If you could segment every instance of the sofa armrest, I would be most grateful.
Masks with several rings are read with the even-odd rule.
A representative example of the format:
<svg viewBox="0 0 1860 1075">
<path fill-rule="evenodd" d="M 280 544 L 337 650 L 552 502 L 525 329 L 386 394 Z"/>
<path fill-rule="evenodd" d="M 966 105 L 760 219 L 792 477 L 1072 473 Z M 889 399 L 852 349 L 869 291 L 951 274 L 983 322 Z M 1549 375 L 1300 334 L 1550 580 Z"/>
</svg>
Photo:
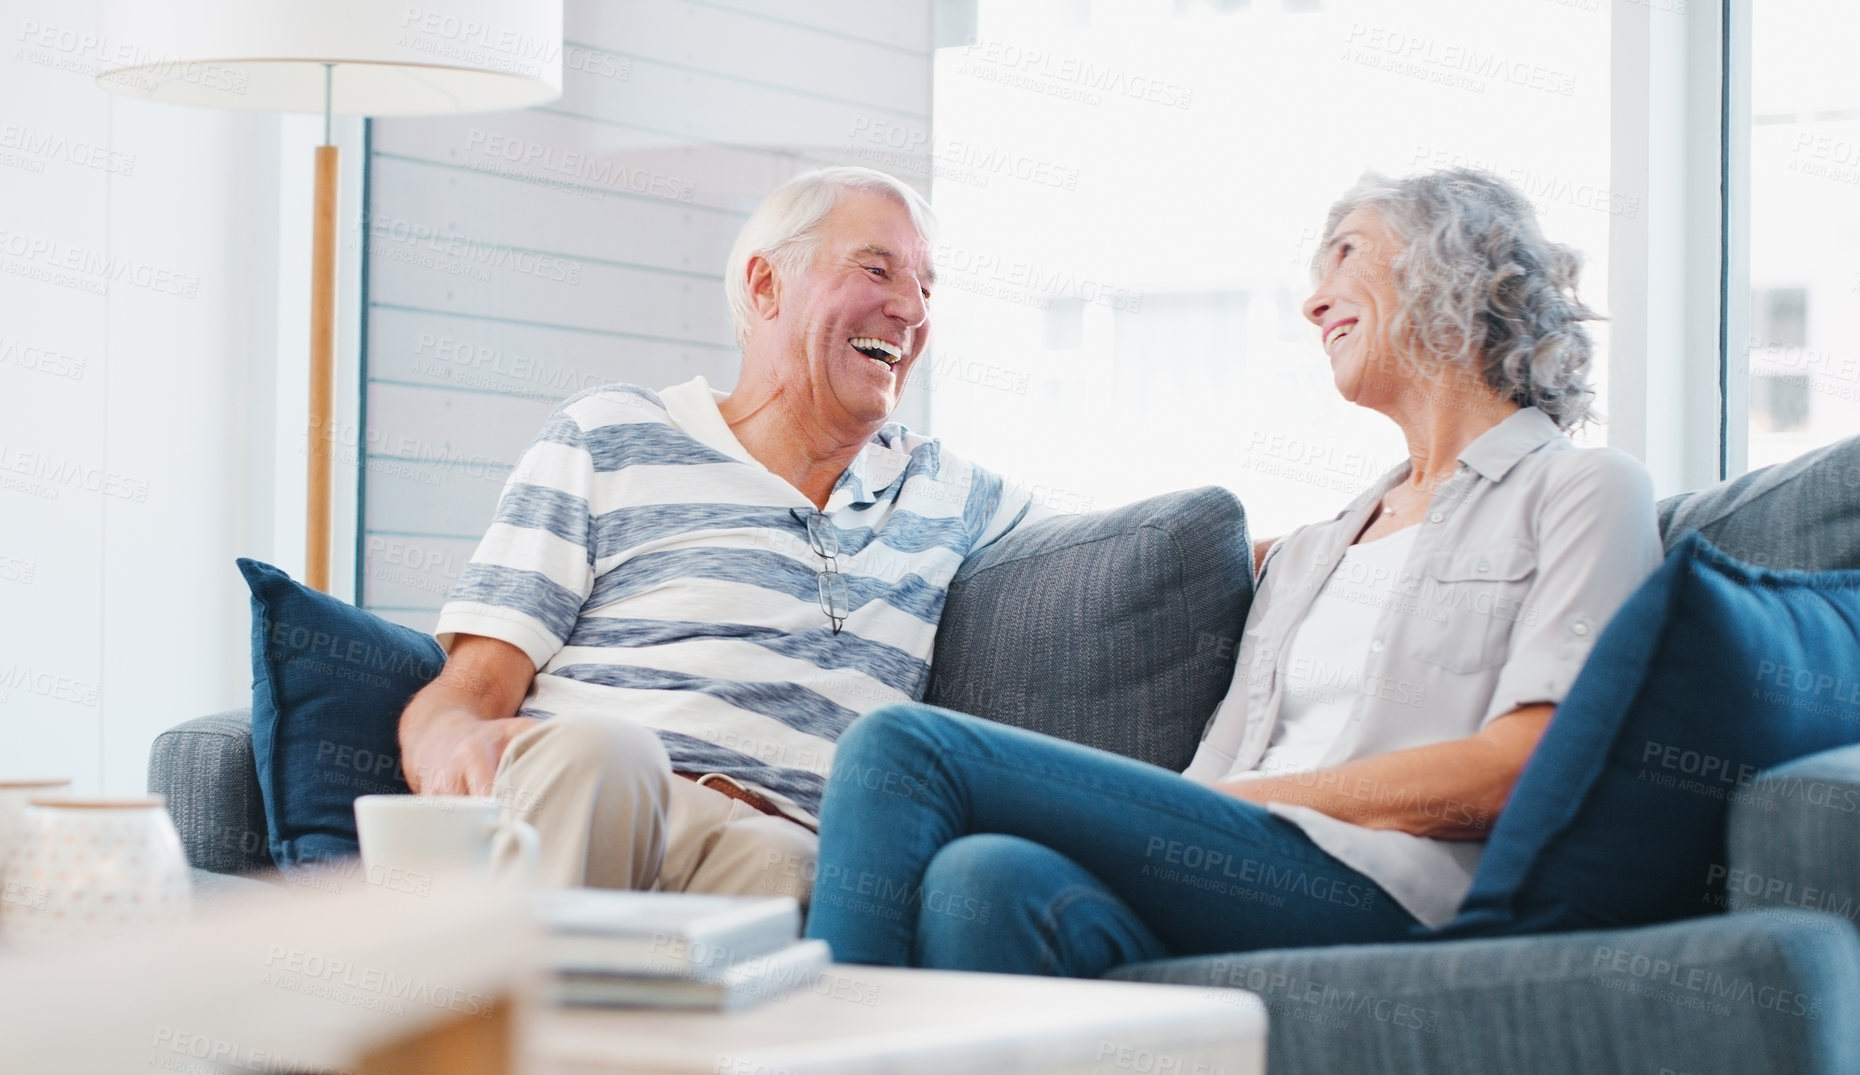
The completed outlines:
<svg viewBox="0 0 1860 1075">
<path fill-rule="evenodd" d="M 1827 911 L 1860 922 L 1860 745 L 1816 753 L 1764 772 L 1732 803 L 1729 818 L 1726 894 L 1732 910 L 1774 909 Z"/>
<path fill-rule="evenodd" d="M 1812 1075 L 1860 1071 L 1860 937 L 1848 923 L 1827 914 L 1804 914 L 1787 920 L 1758 915 L 1720 915 L 1652 927 L 1497 939 L 1278 950 L 1136 964 L 1113 971 L 1111 978 L 1253 991 L 1269 1009 L 1268 1070 L 1275 1074 L 1504 1072 L 1510 1075 L 1565 1075 L 1572 1072 L 1676 1072 L 1783 1071 Z"/>
<path fill-rule="evenodd" d="M 250 709 L 241 709 L 192 719 L 158 735 L 150 749 L 147 790 L 164 796 L 190 866 L 217 873 L 238 874 L 272 867 L 266 818 L 253 760 Z"/>
</svg>

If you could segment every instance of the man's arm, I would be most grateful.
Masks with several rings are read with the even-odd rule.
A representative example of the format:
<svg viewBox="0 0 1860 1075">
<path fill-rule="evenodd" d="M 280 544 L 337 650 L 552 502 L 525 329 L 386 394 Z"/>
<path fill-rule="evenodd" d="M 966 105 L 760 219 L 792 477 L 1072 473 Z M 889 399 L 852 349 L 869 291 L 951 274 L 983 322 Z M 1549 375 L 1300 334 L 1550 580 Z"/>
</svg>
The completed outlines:
<svg viewBox="0 0 1860 1075">
<path fill-rule="evenodd" d="M 398 728 L 403 771 L 410 787 L 418 794 L 490 795 L 497 766 L 509 742 L 538 721 L 515 716 L 536 670 L 526 653 L 512 644 L 485 636 L 458 634 L 439 676 L 412 697 L 402 714 Z"/>
<path fill-rule="evenodd" d="M 1496 717 L 1474 736 L 1367 757 L 1309 772 L 1216 785 L 1219 790 L 1259 804 L 1275 802 L 1306 807 L 1365 828 L 1401 831 L 1441 839 L 1484 839 L 1490 832 L 1556 708 L 1549 704 L 1531 704 Z"/>
</svg>

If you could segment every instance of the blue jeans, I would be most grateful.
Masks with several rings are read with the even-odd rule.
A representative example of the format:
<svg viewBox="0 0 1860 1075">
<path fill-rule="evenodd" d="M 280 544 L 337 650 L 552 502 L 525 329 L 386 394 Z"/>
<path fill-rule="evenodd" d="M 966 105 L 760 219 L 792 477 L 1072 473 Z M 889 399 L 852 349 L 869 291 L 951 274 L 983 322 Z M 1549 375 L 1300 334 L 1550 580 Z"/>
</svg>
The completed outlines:
<svg viewBox="0 0 1860 1075">
<path fill-rule="evenodd" d="M 1405 940 L 1417 922 L 1376 883 L 1320 850 L 1298 828 L 1263 809 L 1150 764 L 921 704 L 883 708 L 855 722 L 839 740 L 822 807 L 819 858 L 807 935 L 827 940 L 839 962 L 1084 977 L 1133 961 L 1279 947 Z"/>
</svg>

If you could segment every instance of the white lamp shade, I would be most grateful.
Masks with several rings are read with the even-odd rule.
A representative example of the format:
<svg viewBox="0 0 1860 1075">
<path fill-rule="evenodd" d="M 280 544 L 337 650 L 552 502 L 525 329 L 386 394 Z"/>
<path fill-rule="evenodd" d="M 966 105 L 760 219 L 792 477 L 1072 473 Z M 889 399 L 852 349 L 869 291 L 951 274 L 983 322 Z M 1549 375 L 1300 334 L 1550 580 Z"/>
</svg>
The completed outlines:
<svg viewBox="0 0 1860 1075">
<path fill-rule="evenodd" d="M 217 107 L 320 113 L 324 110 L 325 64 L 337 64 L 330 79 L 330 110 L 340 114 L 385 115 L 479 111 L 527 107 L 560 97 L 562 86 L 562 0 L 98 0 L 98 84 L 111 91 L 152 100 Z"/>
</svg>

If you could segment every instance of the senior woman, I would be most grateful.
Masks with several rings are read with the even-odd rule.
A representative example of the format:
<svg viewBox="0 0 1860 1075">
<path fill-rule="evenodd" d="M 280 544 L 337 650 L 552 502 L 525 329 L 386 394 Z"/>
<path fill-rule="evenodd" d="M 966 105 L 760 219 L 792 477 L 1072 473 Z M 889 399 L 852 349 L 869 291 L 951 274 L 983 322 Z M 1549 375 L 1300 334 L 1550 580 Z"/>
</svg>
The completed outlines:
<svg viewBox="0 0 1860 1075">
<path fill-rule="evenodd" d="M 1660 558 L 1649 479 L 1633 458 L 1612 449 L 1577 449 L 1565 435 L 1590 409 L 1588 311 L 1575 296 L 1578 256 L 1544 239 L 1525 200 L 1500 180 L 1459 169 L 1394 180 L 1368 174 L 1332 208 L 1304 314 L 1317 328 L 1341 396 L 1390 417 L 1405 434 L 1410 457 L 1337 514 L 1256 549 L 1258 580 L 1231 687 L 1184 774 L 924 705 L 889 707 L 858 720 L 839 741 L 821 815 L 820 854 L 808 934 L 828 940 L 842 962 L 1090 977 L 1132 961 L 1272 947 L 1391 941 L 1449 921 L 1470 885 L 1486 834 L 1604 623 Z"/>
</svg>

